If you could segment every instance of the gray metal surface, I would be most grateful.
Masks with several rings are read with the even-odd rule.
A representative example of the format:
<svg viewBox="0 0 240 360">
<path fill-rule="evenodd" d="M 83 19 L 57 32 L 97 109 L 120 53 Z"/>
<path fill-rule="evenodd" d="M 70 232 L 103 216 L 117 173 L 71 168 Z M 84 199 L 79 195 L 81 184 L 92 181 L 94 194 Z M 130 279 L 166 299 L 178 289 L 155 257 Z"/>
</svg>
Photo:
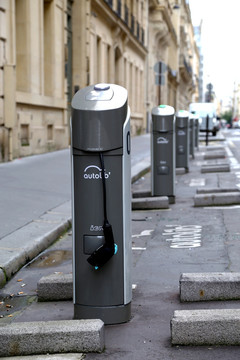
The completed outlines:
<svg viewBox="0 0 240 360">
<path fill-rule="evenodd" d="M 176 113 L 176 167 L 179 168 L 185 168 L 187 172 L 189 168 L 189 112 L 185 111 L 180 111 Z"/>
<path fill-rule="evenodd" d="M 131 281 L 131 254 L 130 213 L 131 209 L 130 186 L 131 182 L 130 167 L 130 113 L 127 103 L 127 91 L 122 87 L 115 85 L 100 84 L 85 88 L 76 93 L 72 101 L 72 146 L 73 164 L 72 168 L 73 194 L 73 228 L 74 250 L 73 254 L 74 260 L 74 298 L 75 318 L 100 318 L 106 323 L 115 323 L 128 321 L 130 317 L 130 303 L 132 298 Z M 92 254 L 106 243 L 103 225 L 107 219 L 111 225 L 113 231 L 114 243 L 117 251 L 102 267 L 98 265 L 94 267 L 88 263 L 89 251 L 93 249 Z M 103 188 L 102 175 L 102 164 L 99 157 L 99 152 L 103 152 L 105 172 L 105 188 Z M 104 196 L 105 192 L 107 215 L 104 211 Z"/>
<path fill-rule="evenodd" d="M 170 106 L 161 105 L 152 109 L 152 119 L 151 154 L 152 189 L 152 196 L 167 196 L 172 198 L 172 202 L 174 202 L 175 192 L 175 155 L 175 123 L 174 108 Z"/>
</svg>

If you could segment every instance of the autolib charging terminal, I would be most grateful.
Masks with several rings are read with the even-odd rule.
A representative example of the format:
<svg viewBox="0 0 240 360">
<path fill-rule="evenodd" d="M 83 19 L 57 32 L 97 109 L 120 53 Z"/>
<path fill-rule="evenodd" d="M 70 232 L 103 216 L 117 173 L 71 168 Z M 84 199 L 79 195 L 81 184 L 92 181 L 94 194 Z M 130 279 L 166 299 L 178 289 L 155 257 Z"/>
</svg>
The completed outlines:
<svg viewBox="0 0 240 360">
<path fill-rule="evenodd" d="M 189 141 L 189 112 L 184 110 L 179 110 L 176 114 L 176 168 L 185 168 L 186 173 L 187 172 L 189 171 L 189 146 L 190 148 Z"/>
<path fill-rule="evenodd" d="M 151 143 L 151 176 L 152 182 L 151 186 L 152 192 L 152 196 L 168 196 L 169 200 L 169 203 L 175 203 L 175 128 L 175 111 L 173 107 L 166 105 L 160 105 L 152 109 L 152 120 Z"/>
<path fill-rule="evenodd" d="M 73 96 L 72 103 L 71 133 L 72 143 L 71 149 L 72 157 L 72 202 L 73 234 L 73 247 L 74 319 L 92 319 L 99 318 L 106 324 L 114 324 L 129 321 L 131 314 L 132 284 L 131 279 L 131 253 L 132 249 L 131 240 L 131 191 L 130 128 L 130 110 L 128 106 L 127 90 L 120 86 L 113 84 L 96 84 L 80 90 Z"/>
</svg>

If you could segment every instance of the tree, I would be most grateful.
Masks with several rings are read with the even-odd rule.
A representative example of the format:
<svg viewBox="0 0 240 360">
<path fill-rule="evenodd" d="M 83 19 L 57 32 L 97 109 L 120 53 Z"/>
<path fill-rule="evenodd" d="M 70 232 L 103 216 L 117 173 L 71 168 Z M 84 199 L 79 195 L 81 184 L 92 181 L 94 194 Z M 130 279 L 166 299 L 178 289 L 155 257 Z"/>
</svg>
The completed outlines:
<svg viewBox="0 0 240 360">
<path fill-rule="evenodd" d="M 221 114 L 221 118 L 226 120 L 227 122 L 227 123 L 231 124 L 232 122 L 232 118 L 233 114 L 232 110 L 228 110 Z"/>
</svg>

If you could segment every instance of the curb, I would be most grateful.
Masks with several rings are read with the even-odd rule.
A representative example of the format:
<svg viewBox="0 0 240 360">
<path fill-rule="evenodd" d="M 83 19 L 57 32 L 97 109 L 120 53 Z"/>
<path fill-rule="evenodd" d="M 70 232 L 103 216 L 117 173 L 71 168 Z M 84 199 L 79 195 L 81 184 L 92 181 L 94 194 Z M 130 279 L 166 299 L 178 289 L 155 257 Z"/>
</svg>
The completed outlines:
<svg viewBox="0 0 240 360">
<path fill-rule="evenodd" d="M 0 288 L 4 286 L 5 282 L 9 280 L 21 267 L 31 260 L 48 247 L 64 232 L 71 227 L 71 202 L 69 201 L 45 213 L 39 218 L 33 221 L 14 232 L 1 239 L 0 264 Z M 2 271 L 4 274 L 4 278 L 1 274 Z M 18 247 L 20 243 L 22 247 Z"/>
<path fill-rule="evenodd" d="M 240 192 L 228 192 L 224 193 L 218 193 L 200 194 L 196 194 L 194 197 L 194 206 L 197 207 L 206 206 L 210 206 L 227 205 L 240 204 Z"/>
<path fill-rule="evenodd" d="M 77 352 L 102 352 L 104 348 L 104 324 L 101 320 L 95 319 L 97 320 L 68 320 L 40 322 L 26 322 L 14 323 L 0 327 L 0 335 L 1 339 L 0 348 L 0 356 L 34 355 L 37 354 L 62 353 Z"/>
<path fill-rule="evenodd" d="M 215 309 L 213 310 L 179 310 L 174 312 L 174 315 L 171 321 L 171 336 L 173 345 L 240 345 L 240 309 Z"/>
<path fill-rule="evenodd" d="M 233 300 L 240 300 L 240 273 L 224 272 L 226 273 L 185 273 L 181 274 L 179 282 L 180 288 L 180 301 L 183 302 L 206 301 Z"/>
<path fill-rule="evenodd" d="M 204 154 L 204 160 L 221 159 L 227 158 L 226 157 L 226 155 L 225 151 L 217 151 L 211 150 L 213 151 L 209 151 Z"/>
<path fill-rule="evenodd" d="M 154 197 L 137 198 L 133 198 L 132 201 L 132 210 L 141 210 L 160 209 L 168 209 L 169 207 L 169 200 L 167 196 L 152 196 Z"/>
<path fill-rule="evenodd" d="M 197 194 L 201 194 L 218 193 L 222 193 L 235 192 L 239 192 L 240 190 L 236 187 L 234 188 L 205 188 L 201 189 L 203 188 L 198 188 L 196 191 Z"/>
<path fill-rule="evenodd" d="M 37 287 L 38 301 L 46 301 L 67 300 L 72 300 L 73 298 L 73 278 L 72 274 L 65 274 L 59 273 L 61 274 L 52 274 L 41 278 L 38 282 Z"/>
<path fill-rule="evenodd" d="M 202 165 L 201 168 L 201 173 L 205 173 L 226 172 L 230 172 L 230 165 L 228 164 L 213 164 L 211 165 Z"/>
</svg>

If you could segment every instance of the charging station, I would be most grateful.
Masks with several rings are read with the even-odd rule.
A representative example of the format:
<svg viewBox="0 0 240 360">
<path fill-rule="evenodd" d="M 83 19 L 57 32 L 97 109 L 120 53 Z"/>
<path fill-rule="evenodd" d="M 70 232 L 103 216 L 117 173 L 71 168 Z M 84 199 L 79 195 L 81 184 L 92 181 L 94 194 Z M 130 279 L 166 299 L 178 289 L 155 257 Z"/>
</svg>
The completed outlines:
<svg viewBox="0 0 240 360">
<path fill-rule="evenodd" d="M 130 132 L 130 110 L 128 106 L 127 89 L 114 84 L 96 84 L 80 90 L 75 94 L 72 100 L 72 110 L 71 129 L 72 145 L 71 149 L 72 157 L 72 187 L 73 251 L 73 281 L 74 319 L 88 319 L 99 318 L 106 324 L 113 324 L 127 322 L 130 318 L 132 293 L 131 270 L 132 266 L 131 255 L 132 250 L 131 235 L 131 185 Z"/>
<path fill-rule="evenodd" d="M 160 105 L 152 109 L 152 122 L 151 145 L 151 156 L 152 192 L 152 196 L 168 196 L 169 200 L 169 203 L 175 203 L 175 162 L 176 164 L 175 155 L 175 111 L 173 107 L 166 105 Z"/>
<path fill-rule="evenodd" d="M 184 168 L 187 173 L 189 170 L 189 112 L 184 110 L 179 110 L 176 114 L 176 167 L 179 168 Z"/>
<path fill-rule="evenodd" d="M 189 121 L 189 153 L 192 157 L 194 160 L 195 146 L 195 116 L 194 114 L 190 114 Z"/>
</svg>

